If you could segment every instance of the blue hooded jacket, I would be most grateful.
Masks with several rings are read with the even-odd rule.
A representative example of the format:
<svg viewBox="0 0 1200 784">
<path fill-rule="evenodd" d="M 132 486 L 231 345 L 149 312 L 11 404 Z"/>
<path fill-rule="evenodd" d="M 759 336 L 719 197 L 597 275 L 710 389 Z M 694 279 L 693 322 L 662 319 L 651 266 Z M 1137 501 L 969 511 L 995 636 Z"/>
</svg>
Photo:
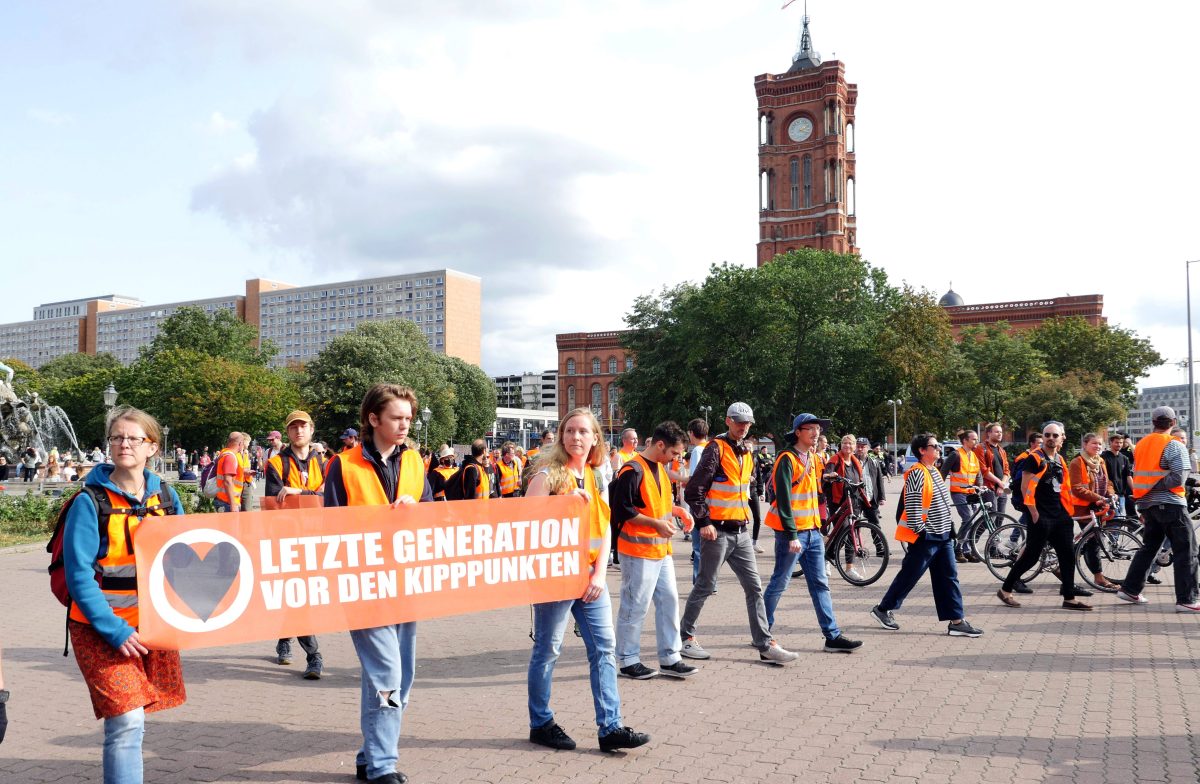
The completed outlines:
<svg viewBox="0 0 1200 784">
<path fill-rule="evenodd" d="M 97 564 L 102 555 L 101 546 L 108 547 L 101 540 L 97 507 L 89 494 L 83 492 L 71 501 L 65 523 L 63 545 L 65 576 L 68 590 L 72 599 L 99 635 L 115 648 L 121 646 L 135 630 L 127 622 L 114 613 L 96 582 Z M 145 498 L 138 499 L 120 490 L 110 479 L 115 466 L 104 464 L 96 466 L 87 476 L 84 485 L 92 487 L 102 487 L 126 498 L 131 505 L 138 505 L 163 488 L 159 476 L 144 470 L 145 486 Z M 161 499 L 174 505 L 176 515 L 184 515 L 184 510 L 174 488 L 168 488 L 168 497 Z"/>
</svg>

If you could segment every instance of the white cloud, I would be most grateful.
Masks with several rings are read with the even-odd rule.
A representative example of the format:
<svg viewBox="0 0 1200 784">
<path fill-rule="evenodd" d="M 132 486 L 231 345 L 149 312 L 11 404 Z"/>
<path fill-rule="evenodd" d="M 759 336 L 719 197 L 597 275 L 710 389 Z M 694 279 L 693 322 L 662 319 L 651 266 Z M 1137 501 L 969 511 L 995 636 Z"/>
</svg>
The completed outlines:
<svg viewBox="0 0 1200 784">
<path fill-rule="evenodd" d="M 59 127 L 71 125 L 75 123 L 75 117 L 69 113 L 51 110 L 43 108 L 29 108 L 26 114 L 30 119 L 42 124 L 55 127 Z"/>
<path fill-rule="evenodd" d="M 242 126 L 240 123 L 225 116 L 220 110 L 212 112 L 207 122 L 206 127 L 209 132 L 215 135 L 222 135 L 240 130 Z"/>
</svg>

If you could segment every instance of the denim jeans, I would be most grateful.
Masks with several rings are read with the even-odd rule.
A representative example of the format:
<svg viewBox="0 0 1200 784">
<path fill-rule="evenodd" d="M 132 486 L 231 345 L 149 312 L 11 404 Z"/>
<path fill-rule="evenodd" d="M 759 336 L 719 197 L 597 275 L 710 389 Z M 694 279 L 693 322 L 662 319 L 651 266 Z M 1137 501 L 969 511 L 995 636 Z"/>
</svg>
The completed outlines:
<svg viewBox="0 0 1200 784">
<path fill-rule="evenodd" d="M 1142 536 L 1143 544 L 1130 563 L 1128 574 L 1123 583 L 1123 590 L 1130 594 L 1140 594 L 1161 547 L 1166 542 L 1170 543 L 1172 550 L 1176 602 L 1180 604 L 1191 604 L 1197 600 L 1198 586 L 1196 541 L 1185 506 L 1180 505 L 1157 504 L 1140 510 L 1145 523 Z"/>
<path fill-rule="evenodd" d="M 968 524 L 971 520 L 973 512 L 972 506 L 968 502 L 969 495 L 962 493 L 951 493 L 951 498 L 956 511 L 960 519 L 960 524 L 957 531 L 958 547 L 959 551 L 966 551 L 968 547 L 967 541 L 969 533 L 969 529 Z"/>
<path fill-rule="evenodd" d="M 228 513 L 232 511 L 230 504 L 218 499 L 213 499 L 214 508 L 217 513 Z"/>
<path fill-rule="evenodd" d="M 554 719 L 549 706 L 553 671 L 560 652 L 568 618 L 574 616 L 586 649 L 589 666 L 589 677 L 599 735 L 605 735 L 622 727 L 616 663 L 614 655 L 615 645 L 610 596 L 606 590 L 594 602 L 586 603 L 580 599 L 551 602 L 533 605 L 534 621 L 534 641 L 527 677 L 528 703 L 531 728 L 543 727 Z"/>
<path fill-rule="evenodd" d="M 646 614 L 652 600 L 654 605 L 656 638 L 659 664 L 669 666 L 681 660 L 680 651 L 682 644 L 678 623 L 678 597 L 673 560 L 670 555 L 660 559 L 649 559 L 626 555 L 621 564 L 621 600 L 616 622 L 616 654 L 619 667 L 630 666 L 640 661 L 640 639 Z"/>
<path fill-rule="evenodd" d="M 965 618 L 954 552 L 954 541 L 950 539 L 931 539 L 922 534 L 916 542 L 909 545 L 899 571 L 878 606 L 883 611 L 899 610 L 905 599 L 925 572 L 929 570 L 938 618 L 945 621 L 955 621 Z"/>
<path fill-rule="evenodd" d="M 744 527 L 737 532 L 717 530 L 717 539 L 702 541 L 700 573 L 689 595 L 680 628 L 681 635 L 685 638 L 695 636 L 695 625 L 705 602 L 716 588 L 716 576 L 722 564 L 728 563 L 741 585 L 745 595 L 752 643 L 759 651 L 766 651 L 771 641 L 763 600 L 763 591 L 756 564 L 756 559 L 750 534 Z M 697 530 L 693 535 L 693 539 L 702 538 Z"/>
<path fill-rule="evenodd" d="M 702 542 L 698 528 L 694 528 L 691 534 L 691 544 L 692 584 L 694 585 L 699 575 L 702 549 Z"/>
<path fill-rule="evenodd" d="M 834 616 L 830 590 L 826 568 L 824 544 L 819 529 L 800 530 L 797 534 L 801 547 L 800 553 L 790 553 L 788 533 L 775 530 L 775 567 L 764 595 L 764 603 L 768 625 L 773 628 L 776 608 L 789 583 L 797 561 L 802 563 L 809 592 L 821 630 L 827 639 L 834 639 L 841 635 Z"/>
<path fill-rule="evenodd" d="M 103 768 L 103 784 L 143 784 L 142 744 L 145 726 L 144 708 L 140 707 L 120 715 L 104 719 Z"/>
<path fill-rule="evenodd" d="M 396 770 L 402 715 L 408 703 L 415 674 L 416 640 L 416 622 L 410 622 L 350 631 L 351 638 L 361 664 L 360 726 L 364 742 L 356 757 L 356 764 L 366 765 L 368 778 L 378 778 Z"/>
</svg>

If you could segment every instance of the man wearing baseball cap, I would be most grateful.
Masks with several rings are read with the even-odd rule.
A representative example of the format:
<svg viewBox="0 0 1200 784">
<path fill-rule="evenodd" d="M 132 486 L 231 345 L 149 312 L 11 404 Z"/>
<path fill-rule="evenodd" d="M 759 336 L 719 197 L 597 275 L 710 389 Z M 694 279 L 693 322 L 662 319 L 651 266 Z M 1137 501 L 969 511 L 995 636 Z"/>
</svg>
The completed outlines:
<svg viewBox="0 0 1200 784">
<path fill-rule="evenodd" d="M 436 456 L 436 460 L 432 463 L 427 475 L 433 495 L 434 501 L 446 501 L 446 482 L 457 470 L 455 463 L 456 454 L 453 448 L 443 445 Z"/>
<path fill-rule="evenodd" d="M 343 444 L 343 448 L 339 452 L 345 452 L 355 448 L 360 444 L 358 431 L 353 428 L 347 428 L 341 433 L 340 438 Z"/>
<path fill-rule="evenodd" d="M 1143 544 L 1130 563 L 1128 574 L 1116 596 L 1120 600 L 1137 604 L 1149 603 L 1141 592 L 1164 540 L 1169 540 L 1172 547 L 1177 612 L 1200 613 L 1200 602 L 1197 598 L 1197 575 L 1196 540 L 1187 512 L 1185 485 L 1188 474 L 1188 459 L 1184 445 L 1171 437 L 1170 431 L 1177 423 L 1176 412 L 1169 406 L 1160 406 L 1153 410 L 1151 416 L 1153 432 L 1139 439 L 1134 450 L 1132 492 L 1137 509 L 1145 523 L 1142 536 Z"/>
<path fill-rule="evenodd" d="M 302 495 L 323 497 L 324 467 L 322 460 L 312 448 L 314 424 L 309 414 L 299 409 L 290 413 L 285 420 L 285 429 L 288 435 L 289 444 L 267 462 L 266 479 L 266 496 L 275 498 L 281 505 L 289 495 Z M 303 678 L 310 680 L 320 679 L 323 671 L 323 658 L 320 652 L 316 635 L 297 636 L 298 642 L 306 654 L 307 660 Z M 276 655 L 276 664 L 285 665 L 291 664 L 291 649 L 290 638 L 277 640 Z"/>
<path fill-rule="evenodd" d="M 746 440 L 754 418 L 752 408 L 742 401 L 729 406 L 725 421 L 728 431 L 710 441 L 704 450 L 694 472 L 685 489 L 685 499 L 691 509 L 701 545 L 700 569 L 688 599 L 680 628 L 684 644 L 680 655 L 694 659 L 708 659 L 711 655 L 701 647 L 695 636 L 696 622 L 706 600 L 716 587 L 716 576 L 722 564 L 728 563 L 740 582 L 745 593 L 753 646 L 758 649 L 762 661 L 780 665 L 795 660 L 798 655 L 784 649 L 772 639 L 765 611 L 762 586 L 758 573 L 751 535 L 746 529 L 750 516 L 750 488 L 753 469 L 752 447 Z"/>
<path fill-rule="evenodd" d="M 263 457 L 264 464 L 281 452 L 283 448 L 282 433 L 276 429 L 268 433 L 267 440 L 268 447 Z"/>
<path fill-rule="evenodd" d="M 773 627 L 776 607 L 790 580 L 798 560 L 802 561 L 806 582 L 824 639 L 824 651 L 850 653 L 862 645 L 861 641 L 851 640 L 843 636 L 835 620 L 825 561 L 825 550 L 820 528 L 819 495 L 821 477 L 817 472 L 817 461 L 813 453 L 822 430 L 831 426 L 830 422 L 807 412 L 794 417 L 792 433 L 787 437 L 788 449 L 782 451 L 775 462 L 772 477 L 776 492 L 764 523 L 775 532 L 775 567 L 764 596 L 767 621 Z"/>
</svg>

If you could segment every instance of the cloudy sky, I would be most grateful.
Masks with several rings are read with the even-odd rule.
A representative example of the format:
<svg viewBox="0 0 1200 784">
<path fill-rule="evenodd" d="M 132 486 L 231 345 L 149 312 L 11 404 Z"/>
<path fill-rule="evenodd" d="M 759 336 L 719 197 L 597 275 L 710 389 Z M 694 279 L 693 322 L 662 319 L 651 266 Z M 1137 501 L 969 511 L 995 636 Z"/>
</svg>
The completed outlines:
<svg viewBox="0 0 1200 784">
<path fill-rule="evenodd" d="M 0 6 L 0 221 L 1 323 L 27 319 L 40 302 L 120 292 L 153 304 L 242 292 L 245 278 L 265 277 L 302 285 L 449 266 L 484 277 L 484 368 L 495 374 L 555 366 L 555 332 L 619 328 L 633 296 L 682 280 L 701 280 L 711 262 L 754 263 L 757 230 L 755 74 L 785 71 L 797 44 L 803 0 L 781 12 L 782 0 L 254 0 L 74 4 L 16 0 Z M 951 284 L 970 303 L 1101 292 L 1109 319 L 1149 337 L 1173 363 L 1186 358 L 1184 261 L 1200 257 L 1195 189 L 1200 176 L 1195 32 L 1200 26 L 1200 3 L 809 1 L 813 40 L 825 59 L 841 59 L 858 88 L 858 241 L 866 257 L 894 277 L 941 293 Z M 1150 383 L 1184 383 L 1184 370 L 1170 365 L 1151 374 Z"/>
</svg>

